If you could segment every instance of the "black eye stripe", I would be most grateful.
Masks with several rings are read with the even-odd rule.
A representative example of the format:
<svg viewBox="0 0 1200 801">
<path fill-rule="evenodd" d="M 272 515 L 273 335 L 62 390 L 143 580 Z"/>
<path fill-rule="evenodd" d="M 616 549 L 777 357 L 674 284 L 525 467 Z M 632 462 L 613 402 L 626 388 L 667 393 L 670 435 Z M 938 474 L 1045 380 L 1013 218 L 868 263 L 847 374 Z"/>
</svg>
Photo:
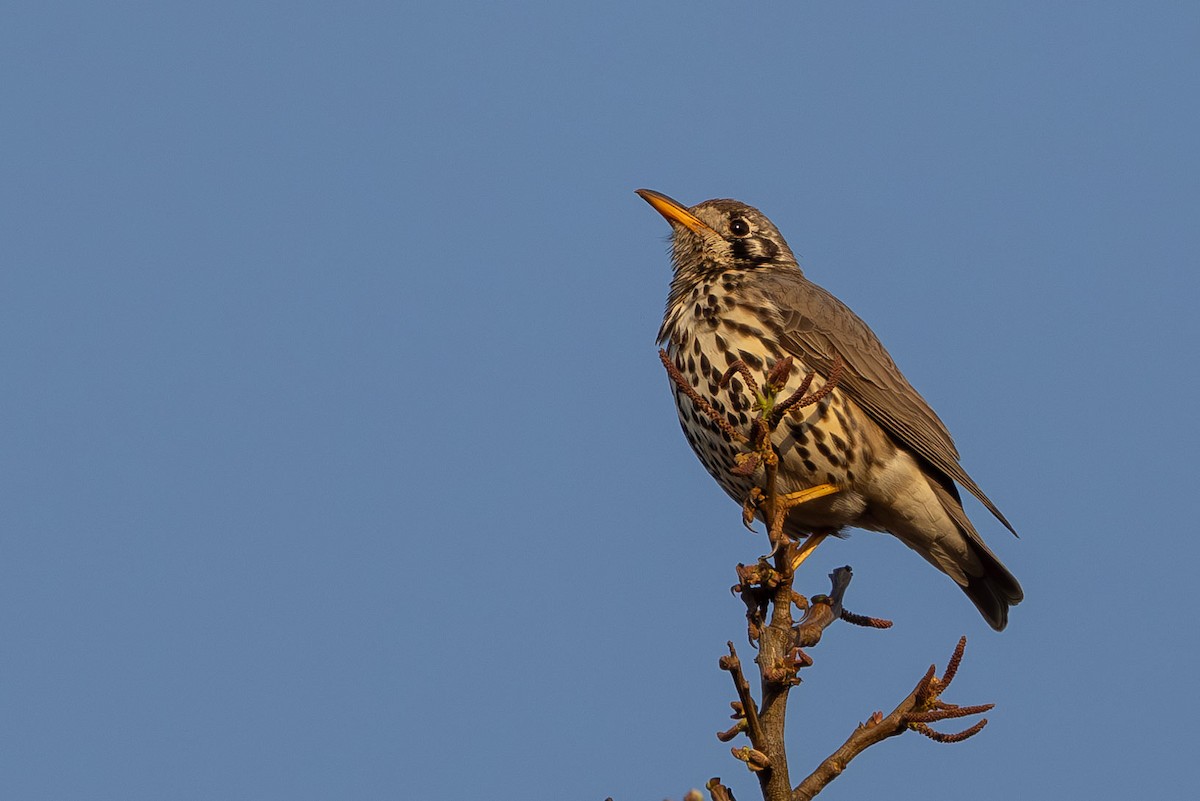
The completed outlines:
<svg viewBox="0 0 1200 801">
<path fill-rule="evenodd" d="M 754 263 L 764 263 L 773 261 L 780 253 L 778 246 L 768 237 L 753 237 L 737 238 L 730 241 L 730 252 L 733 258 L 738 261 Z"/>
</svg>

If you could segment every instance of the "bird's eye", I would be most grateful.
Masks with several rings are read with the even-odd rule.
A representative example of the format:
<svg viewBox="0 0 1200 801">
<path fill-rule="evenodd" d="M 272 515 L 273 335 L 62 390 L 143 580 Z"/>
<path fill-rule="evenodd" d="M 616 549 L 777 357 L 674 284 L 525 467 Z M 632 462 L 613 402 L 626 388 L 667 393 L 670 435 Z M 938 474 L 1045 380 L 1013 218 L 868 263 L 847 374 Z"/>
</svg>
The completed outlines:
<svg viewBox="0 0 1200 801">
<path fill-rule="evenodd" d="M 750 233 L 750 227 L 746 220 L 740 218 L 736 218 L 730 221 L 730 232 L 737 237 L 744 237 Z"/>
</svg>

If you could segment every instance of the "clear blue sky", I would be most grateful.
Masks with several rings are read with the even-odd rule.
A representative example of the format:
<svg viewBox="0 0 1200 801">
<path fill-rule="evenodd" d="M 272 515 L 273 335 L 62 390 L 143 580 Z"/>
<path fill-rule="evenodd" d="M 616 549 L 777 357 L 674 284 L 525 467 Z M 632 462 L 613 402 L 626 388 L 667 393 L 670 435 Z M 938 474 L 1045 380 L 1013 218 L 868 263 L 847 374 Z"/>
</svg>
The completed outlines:
<svg viewBox="0 0 1200 801">
<path fill-rule="evenodd" d="M 715 665 L 727 640 L 745 641 L 732 567 L 766 549 L 704 472 L 679 432 L 653 342 L 669 280 L 664 223 L 632 190 L 648 186 L 689 202 L 733 196 L 762 208 L 783 230 L 808 272 L 867 319 L 955 433 L 965 464 L 1023 534 L 1015 540 L 972 502 L 969 511 L 1028 592 L 1003 635 L 990 632 L 957 588 L 892 539 L 862 532 L 819 550 L 800 589 L 821 592 L 831 567 L 852 563 L 851 609 L 896 619 L 891 632 L 831 628 L 792 703 L 792 770 L 800 777 L 875 709 L 889 711 L 964 632 L 971 645 L 950 701 L 999 704 L 984 735 L 954 748 L 909 735 L 867 752 L 826 797 L 1170 798 L 1195 781 L 1195 603 L 1200 214 L 1200 8 L 1194 3 L 774 3 L 216 3 L 11 3 L 0 27 L 0 374 L 0 795 L 13 799 L 664 799 L 720 774 L 746 800 L 757 784 L 712 733 L 726 726 L 731 685 Z"/>
</svg>

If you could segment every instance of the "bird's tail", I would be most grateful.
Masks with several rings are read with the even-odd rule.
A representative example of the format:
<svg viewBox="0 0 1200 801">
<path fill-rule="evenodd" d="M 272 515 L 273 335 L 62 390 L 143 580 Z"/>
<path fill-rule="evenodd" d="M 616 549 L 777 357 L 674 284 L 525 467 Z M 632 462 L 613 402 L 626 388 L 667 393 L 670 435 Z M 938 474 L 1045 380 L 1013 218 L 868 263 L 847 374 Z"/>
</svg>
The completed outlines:
<svg viewBox="0 0 1200 801">
<path fill-rule="evenodd" d="M 1018 604 L 1023 598 L 1023 591 L 1017 580 L 987 547 L 975 547 L 976 542 L 972 542 L 972 549 L 983 571 L 978 575 L 967 574 L 967 583 L 961 587 L 993 629 L 999 631 L 1004 629 L 1007 623 L 1009 607 Z"/>
<path fill-rule="evenodd" d="M 1003 630 L 1007 624 L 1008 608 L 1022 602 L 1025 595 L 1018 581 L 987 546 L 969 521 L 956 495 L 935 482 L 930 482 L 943 507 L 961 533 L 967 545 L 967 555 L 954 566 L 937 565 L 955 580 L 992 628 L 998 631 Z"/>
</svg>

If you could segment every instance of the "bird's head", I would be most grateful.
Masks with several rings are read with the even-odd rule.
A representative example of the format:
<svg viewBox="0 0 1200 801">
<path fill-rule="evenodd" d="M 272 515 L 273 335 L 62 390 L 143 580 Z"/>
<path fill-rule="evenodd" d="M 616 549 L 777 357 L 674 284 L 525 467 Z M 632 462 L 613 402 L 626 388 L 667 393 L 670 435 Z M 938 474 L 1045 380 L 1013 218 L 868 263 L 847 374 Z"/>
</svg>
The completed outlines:
<svg viewBox="0 0 1200 801">
<path fill-rule="evenodd" d="M 677 275 L 717 273 L 732 270 L 749 271 L 771 266 L 796 268 L 796 260 L 785 240 L 772 222 L 757 209 L 735 200 L 727 199 L 708 200 L 689 208 L 663 194 L 642 188 L 636 192 L 662 215 L 672 226 L 673 263 Z"/>
</svg>

